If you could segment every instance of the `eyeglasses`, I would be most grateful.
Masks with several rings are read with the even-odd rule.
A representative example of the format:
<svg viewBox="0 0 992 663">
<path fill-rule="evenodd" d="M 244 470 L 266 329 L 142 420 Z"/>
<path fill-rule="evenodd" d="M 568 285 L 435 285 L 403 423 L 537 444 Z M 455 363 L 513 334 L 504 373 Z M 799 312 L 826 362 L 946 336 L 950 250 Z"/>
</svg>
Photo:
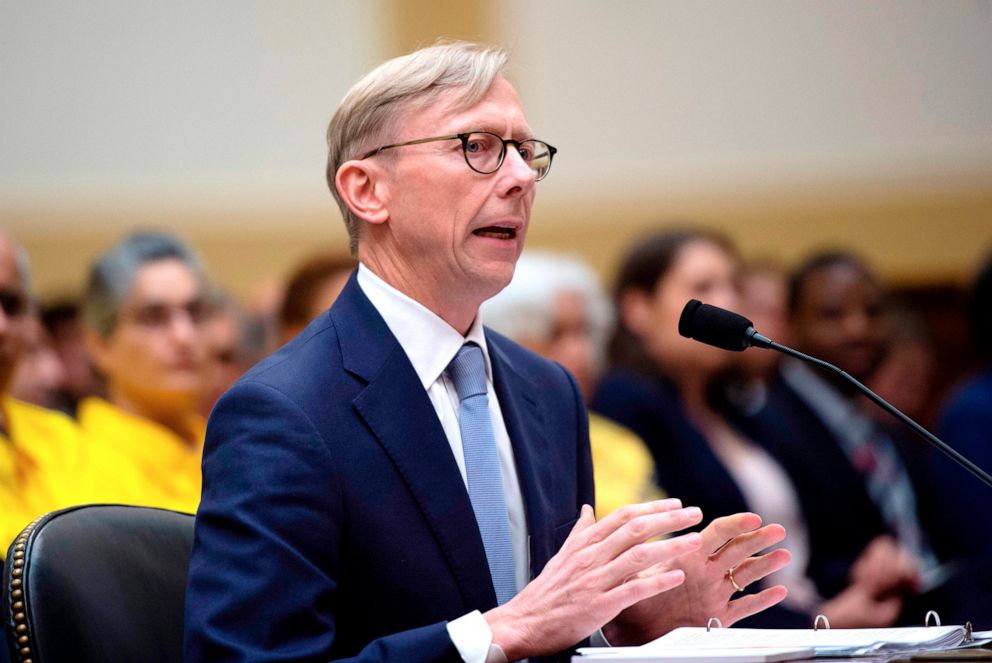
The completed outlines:
<svg viewBox="0 0 992 663">
<path fill-rule="evenodd" d="M 508 145 L 512 145 L 521 157 L 534 172 L 536 182 L 546 178 L 557 149 L 549 144 L 535 139 L 520 141 L 505 139 L 491 132 L 478 131 L 452 135 L 418 139 L 379 147 L 361 156 L 360 160 L 369 158 L 387 149 L 431 142 L 457 139 L 461 141 L 463 154 L 467 165 L 474 171 L 481 174 L 491 174 L 497 171 L 504 162 Z"/>
<path fill-rule="evenodd" d="M 141 306 L 125 314 L 125 318 L 148 330 L 159 330 L 167 328 L 177 315 L 181 315 L 191 322 L 194 326 L 198 326 L 204 322 L 209 312 L 206 302 L 199 299 L 195 299 L 183 304 L 173 305 L 162 303 L 154 303 Z"/>
<path fill-rule="evenodd" d="M 21 315 L 27 311 L 28 307 L 28 299 L 24 293 L 16 290 L 0 290 L 0 309 L 2 309 L 5 316 L 10 317 L 16 317 Z"/>
</svg>

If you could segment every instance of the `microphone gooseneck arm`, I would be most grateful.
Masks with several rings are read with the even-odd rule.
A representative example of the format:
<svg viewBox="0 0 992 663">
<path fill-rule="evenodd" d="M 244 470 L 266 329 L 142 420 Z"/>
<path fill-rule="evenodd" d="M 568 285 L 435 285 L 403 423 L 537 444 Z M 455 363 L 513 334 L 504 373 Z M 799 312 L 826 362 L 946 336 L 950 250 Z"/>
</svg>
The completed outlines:
<svg viewBox="0 0 992 663">
<path fill-rule="evenodd" d="M 858 380 L 845 371 L 834 365 L 768 339 L 755 332 L 755 336 L 761 337 L 761 341 L 751 344 L 757 347 L 771 349 L 791 357 L 810 363 L 839 376 L 855 386 L 859 391 L 876 404 L 907 426 L 925 440 L 963 467 L 988 486 L 992 488 L 992 476 L 905 414 L 890 404 Z"/>
<path fill-rule="evenodd" d="M 970 472 L 987 486 L 992 487 L 992 476 L 899 410 L 890 404 L 848 373 L 832 364 L 775 342 L 757 332 L 750 321 L 739 314 L 692 299 L 686 304 L 679 322 L 678 331 L 683 336 L 730 351 L 742 351 L 751 346 L 772 350 L 814 365 L 839 376 L 854 386 L 874 403 L 896 418 L 951 459 Z"/>
</svg>

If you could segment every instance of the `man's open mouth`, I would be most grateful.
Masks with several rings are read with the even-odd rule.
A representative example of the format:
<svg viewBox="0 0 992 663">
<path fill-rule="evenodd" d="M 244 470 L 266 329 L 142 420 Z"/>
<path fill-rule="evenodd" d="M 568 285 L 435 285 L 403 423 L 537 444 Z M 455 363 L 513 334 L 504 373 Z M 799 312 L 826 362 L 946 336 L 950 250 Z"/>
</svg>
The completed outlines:
<svg viewBox="0 0 992 663">
<path fill-rule="evenodd" d="M 473 231 L 474 234 L 481 237 L 486 237 L 504 240 L 508 240 L 515 239 L 517 233 L 516 229 L 502 227 L 491 226 L 485 227 Z"/>
</svg>

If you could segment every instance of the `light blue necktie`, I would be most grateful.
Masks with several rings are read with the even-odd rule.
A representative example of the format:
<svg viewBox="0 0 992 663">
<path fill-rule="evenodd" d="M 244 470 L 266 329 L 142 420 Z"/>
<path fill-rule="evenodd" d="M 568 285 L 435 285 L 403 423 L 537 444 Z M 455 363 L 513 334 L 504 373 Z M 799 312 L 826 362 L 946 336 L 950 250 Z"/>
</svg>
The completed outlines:
<svg viewBox="0 0 992 663">
<path fill-rule="evenodd" d="M 448 366 L 447 372 L 454 385 L 460 401 L 459 420 L 470 500 L 479 526 L 498 603 L 503 604 L 516 594 L 516 586 L 512 542 L 499 458 L 491 419 L 489 415 L 485 364 L 481 348 L 473 343 L 465 343 Z"/>
</svg>

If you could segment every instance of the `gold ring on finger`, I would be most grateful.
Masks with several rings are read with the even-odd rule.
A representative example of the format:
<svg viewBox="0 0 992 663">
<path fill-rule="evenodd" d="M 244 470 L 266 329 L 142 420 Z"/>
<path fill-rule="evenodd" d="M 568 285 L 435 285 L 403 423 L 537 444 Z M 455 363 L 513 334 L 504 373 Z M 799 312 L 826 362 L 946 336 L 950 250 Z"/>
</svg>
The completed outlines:
<svg viewBox="0 0 992 663">
<path fill-rule="evenodd" d="M 728 569 L 725 573 L 725 578 L 730 581 L 732 585 L 737 592 L 741 592 L 744 591 L 745 587 L 738 584 L 734 577 L 734 572 L 735 568 L 733 567 Z"/>
</svg>

